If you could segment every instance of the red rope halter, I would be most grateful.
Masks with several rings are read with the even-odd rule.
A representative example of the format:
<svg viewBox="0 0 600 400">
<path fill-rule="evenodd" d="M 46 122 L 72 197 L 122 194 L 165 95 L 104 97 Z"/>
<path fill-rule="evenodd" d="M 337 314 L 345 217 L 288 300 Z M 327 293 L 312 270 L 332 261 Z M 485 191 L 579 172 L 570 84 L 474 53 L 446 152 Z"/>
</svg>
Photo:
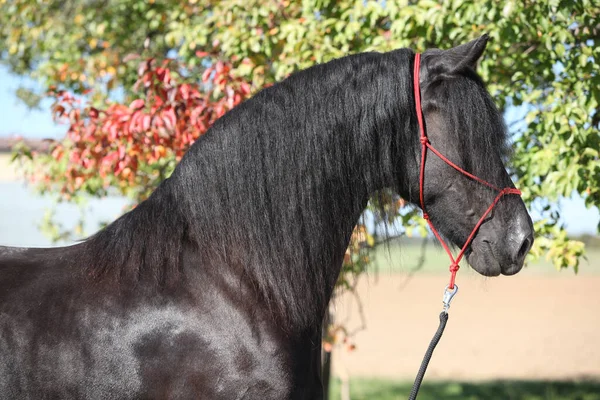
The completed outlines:
<svg viewBox="0 0 600 400">
<path fill-rule="evenodd" d="M 501 189 L 490 183 L 464 170 L 456 165 L 443 155 L 431 145 L 426 134 L 423 120 L 420 95 L 419 70 L 420 70 L 420 54 L 416 54 L 414 64 L 414 91 L 416 110 L 420 134 L 420 139 L 422 150 L 421 157 L 419 183 L 420 193 L 420 204 L 423 211 L 423 217 L 427 222 L 430 228 L 445 250 L 451 261 L 450 270 L 451 274 L 449 286 L 449 289 L 454 289 L 455 278 L 459 267 L 459 263 L 477 231 L 487 216 L 503 196 L 507 194 L 522 195 L 518 189 L 508 187 Z M 494 200 L 476 224 L 462 248 L 455 259 L 451 251 L 438 232 L 433 225 L 425 209 L 424 198 L 424 178 L 426 155 L 428 149 L 450 166 L 464 175 L 494 190 L 498 193 Z"/>
</svg>

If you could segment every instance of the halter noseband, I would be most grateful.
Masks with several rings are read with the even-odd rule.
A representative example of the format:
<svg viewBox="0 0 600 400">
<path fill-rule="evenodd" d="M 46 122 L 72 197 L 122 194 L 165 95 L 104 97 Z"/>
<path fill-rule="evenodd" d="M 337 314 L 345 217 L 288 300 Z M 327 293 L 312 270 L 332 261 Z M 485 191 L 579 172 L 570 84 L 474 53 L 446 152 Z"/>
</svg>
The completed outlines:
<svg viewBox="0 0 600 400">
<path fill-rule="evenodd" d="M 423 217 L 427 222 L 430 228 L 447 253 L 451 261 L 450 270 L 451 273 L 450 282 L 448 287 L 451 291 L 454 287 L 456 274 L 459 268 L 459 263 L 477 231 L 485 219 L 502 197 L 507 194 L 521 195 L 521 191 L 515 188 L 507 187 L 501 189 L 494 185 L 464 170 L 452 162 L 433 147 L 429 141 L 425 131 L 422 112 L 420 94 L 419 72 L 420 68 L 420 54 L 417 53 L 414 62 L 414 93 L 417 118 L 420 131 L 421 157 L 419 182 L 420 194 L 420 203 L 423 213 Z M 426 156 L 428 148 L 430 150 L 447 164 L 467 177 L 480 183 L 494 190 L 498 193 L 494 200 L 476 224 L 456 258 L 454 258 L 449 248 L 433 225 L 425 209 L 424 198 L 424 177 Z"/>
</svg>

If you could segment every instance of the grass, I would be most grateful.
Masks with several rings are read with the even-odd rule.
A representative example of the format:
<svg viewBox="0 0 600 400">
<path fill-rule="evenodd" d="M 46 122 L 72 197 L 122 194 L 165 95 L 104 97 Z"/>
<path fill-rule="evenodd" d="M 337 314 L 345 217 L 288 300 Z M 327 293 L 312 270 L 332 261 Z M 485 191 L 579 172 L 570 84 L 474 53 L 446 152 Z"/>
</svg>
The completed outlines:
<svg viewBox="0 0 600 400">
<path fill-rule="evenodd" d="M 424 383 L 419 393 L 418 400 L 540 400 L 600 400 L 600 382 L 587 381 L 575 382 L 528 381 L 493 381 L 476 383 L 458 382 L 442 382 Z M 352 379 L 350 383 L 350 399 L 355 400 L 403 400 L 408 397 L 412 384 L 407 382 L 398 382 L 374 379 Z M 340 382 L 336 379 L 331 382 L 330 400 L 340 400 Z"/>
<path fill-rule="evenodd" d="M 417 240 L 402 239 L 398 242 L 394 242 L 388 246 L 384 245 L 378 246 L 373 255 L 373 263 L 369 270 L 370 274 L 377 273 L 387 274 L 392 273 L 407 273 L 417 266 L 422 253 L 421 246 Z M 449 262 L 448 257 L 440 245 L 430 239 L 425 249 L 425 255 L 423 265 L 419 270 L 419 274 L 447 274 Z M 529 261 L 523 273 L 561 276 L 574 275 L 573 269 L 557 271 L 550 260 L 542 259 L 535 262 Z M 600 274 L 600 247 L 587 247 L 586 252 L 587 261 L 582 259 L 579 270 L 580 275 Z M 467 263 L 463 260 L 460 266 L 465 267 Z"/>
</svg>

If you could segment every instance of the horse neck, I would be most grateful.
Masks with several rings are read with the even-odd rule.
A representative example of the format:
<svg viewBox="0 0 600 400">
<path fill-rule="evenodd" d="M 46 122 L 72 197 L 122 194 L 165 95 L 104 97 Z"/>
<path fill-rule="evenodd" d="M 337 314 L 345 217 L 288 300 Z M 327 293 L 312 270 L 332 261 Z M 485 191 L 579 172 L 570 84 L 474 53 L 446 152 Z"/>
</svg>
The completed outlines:
<svg viewBox="0 0 600 400">
<path fill-rule="evenodd" d="M 257 301 L 265 303 L 279 321 L 289 327 L 319 326 L 335 284 L 352 231 L 371 194 L 377 190 L 393 184 L 399 141 L 411 122 L 397 119 L 410 114 L 412 103 L 403 82 L 410 79 L 410 54 L 405 53 L 355 55 L 304 71 L 260 93 L 224 116 L 190 149 L 168 183 L 180 211 L 188 220 L 187 234 L 207 262 L 207 272 L 219 264 L 219 271 L 236 276 L 255 291 Z"/>
</svg>

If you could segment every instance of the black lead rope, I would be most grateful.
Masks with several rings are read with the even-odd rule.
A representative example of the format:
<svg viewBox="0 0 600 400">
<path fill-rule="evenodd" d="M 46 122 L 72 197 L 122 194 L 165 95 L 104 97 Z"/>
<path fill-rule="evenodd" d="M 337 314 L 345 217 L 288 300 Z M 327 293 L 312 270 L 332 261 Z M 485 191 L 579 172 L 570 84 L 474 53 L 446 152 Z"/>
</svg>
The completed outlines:
<svg viewBox="0 0 600 400">
<path fill-rule="evenodd" d="M 443 301 L 444 309 L 439 315 L 440 323 L 437 330 L 430 343 L 412 387 L 411 394 L 410 392 L 409 400 L 415 400 L 417 396 L 423 379 L 434 350 L 441 338 L 448 320 L 448 311 L 452 300 L 458 289 L 458 285 L 454 285 L 452 289 L 448 286 L 444 291 Z"/>
<path fill-rule="evenodd" d="M 444 331 L 448 318 L 448 314 L 446 311 L 442 311 L 439 316 L 440 322 L 439 326 L 435 334 L 432 339 L 426 352 L 415 380 L 408 400 L 415 400 L 419 391 L 424 375 L 426 371 L 434 350 L 440 339 Z"/>
</svg>

